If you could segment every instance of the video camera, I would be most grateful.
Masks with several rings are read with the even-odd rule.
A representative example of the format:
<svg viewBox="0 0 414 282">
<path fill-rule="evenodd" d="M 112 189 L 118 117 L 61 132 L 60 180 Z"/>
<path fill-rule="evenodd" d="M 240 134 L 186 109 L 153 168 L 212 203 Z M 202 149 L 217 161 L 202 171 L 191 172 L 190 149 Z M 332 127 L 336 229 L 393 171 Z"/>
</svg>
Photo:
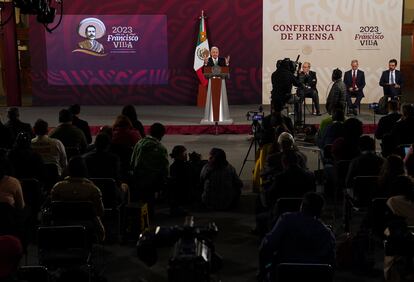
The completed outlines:
<svg viewBox="0 0 414 282">
<path fill-rule="evenodd" d="M 379 103 L 370 103 L 369 105 L 368 103 L 368 108 L 372 110 L 377 110 L 379 107 Z"/>
<path fill-rule="evenodd" d="M 210 282 L 210 273 L 214 273 L 220 269 L 222 264 L 222 259 L 215 251 L 212 241 L 213 237 L 218 233 L 218 229 L 215 223 L 213 222 L 204 227 L 194 226 L 194 220 L 192 216 L 185 217 L 184 226 L 164 227 L 157 226 L 155 230 L 145 232 L 141 234 L 137 243 L 137 257 L 149 266 L 154 265 L 158 259 L 156 247 L 169 246 L 174 245 L 172 254 L 169 260 L 168 273 L 168 280 L 171 282 L 191 282 L 195 281 L 206 282 Z"/>
<path fill-rule="evenodd" d="M 263 108 L 262 105 L 260 105 L 257 111 L 249 111 L 246 113 L 246 117 L 248 121 L 259 122 L 263 120 L 264 116 Z"/>
<path fill-rule="evenodd" d="M 295 61 L 294 61 L 289 58 L 285 58 L 282 60 L 278 60 L 276 64 L 276 68 L 279 69 L 279 68 L 288 70 L 289 71 L 293 74 L 297 73 L 300 71 L 302 63 L 300 62 L 299 61 L 300 55 L 298 55 Z"/>
<path fill-rule="evenodd" d="M 263 120 L 264 116 L 264 113 L 262 112 L 252 111 L 248 111 L 246 115 L 248 121 L 254 121 L 252 122 L 256 121 L 259 122 Z"/>
</svg>

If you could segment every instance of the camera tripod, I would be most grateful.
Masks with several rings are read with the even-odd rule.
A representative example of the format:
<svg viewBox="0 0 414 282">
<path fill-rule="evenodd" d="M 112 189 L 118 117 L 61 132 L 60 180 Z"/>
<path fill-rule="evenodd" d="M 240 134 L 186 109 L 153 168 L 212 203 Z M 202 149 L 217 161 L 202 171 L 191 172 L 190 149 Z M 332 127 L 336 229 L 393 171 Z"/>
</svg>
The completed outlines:
<svg viewBox="0 0 414 282">
<path fill-rule="evenodd" d="M 254 153 L 256 153 L 259 146 L 258 136 L 258 132 L 260 129 L 260 125 L 258 121 L 256 120 L 254 120 L 252 124 L 253 137 L 251 141 L 248 149 L 244 159 L 239 173 L 239 177 L 241 176 L 242 172 L 250 154 L 250 152 L 254 145 Z M 253 160 L 254 162 L 255 160 L 255 155 Z"/>
</svg>

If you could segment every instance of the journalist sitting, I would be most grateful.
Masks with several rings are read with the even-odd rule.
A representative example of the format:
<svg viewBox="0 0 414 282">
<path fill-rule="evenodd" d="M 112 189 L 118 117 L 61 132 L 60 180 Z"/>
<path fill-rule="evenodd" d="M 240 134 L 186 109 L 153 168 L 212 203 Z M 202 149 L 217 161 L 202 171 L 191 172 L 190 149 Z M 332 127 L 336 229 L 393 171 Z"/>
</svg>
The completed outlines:
<svg viewBox="0 0 414 282">
<path fill-rule="evenodd" d="M 385 116 L 381 117 L 378 123 L 377 128 L 375 132 L 375 137 L 378 139 L 383 139 L 384 135 L 389 134 L 390 134 L 396 123 L 400 120 L 402 115 L 400 114 L 399 109 L 399 102 L 396 100 L 391 100 L 387 102 L 388 114 Z"/>
<path fill-rule="evenodd" d="M 297 94 L 299 101 L 295 104 L 295 108 L 296 120 L 302 122 L 302 108 L 302 104 L 305 98 L 312 98 L 313 103 L 316 111 L 311 114 L 320 116 L 319 98 L 317 88 L 316 89 L 317 81 L 316 72 L 310 70 L 311 64 L 308 62 L 304 62 L 302 66 L 302 70 L 299 74 L 300 87 L 298 87 Z"/>
<path fill-rule="evenodd" d="M 279 263 L 322 263 L 334 266 L 335 262 L 335 237 L 332 231 L 319 219 L 323 210 L 324 202 L 322 196 L 314 192 L 309 192 L 304 195 L 301 207 L 300 212 L 289 213 L 285 213 L 281 215 L 271 231 L 264 237 L 259 248 L 259 252 L 260 278 L 271 277 L 276 267 Z"/>
<path fill-rule="evenodd" d="M 299 82 L 297 78 L 296 78 L 294 74 L 295 70 L 295 62 L 294 62 L 287 58 L 283 60 L 278 60 L 276 67 L 276 71 L 273 72 L 271 76 L 272 88 L 271 95 L 272 105 L 274 108 L 276 103 L 277 103 L 283 106 L 293 97 L 291 94 L 292 90 L 292 86 L 299 86 Z"/>
<path fill-rule="evenodd" d="M 276 102 L 276 100 L 273 105 L 273 109 L 271 114 L 264 117 L 262 121 L 262 126 L 261 130 L 262 138 L 269 143 L 273 142 L 274 134 L 274 129 L 279 127 L 283 128 L 285 132 L 294 133 L 294 129 L 293 124 L 291 119 L 282 113 L 283 109 L 283 105 L 280 101 Z"/>
</svg>

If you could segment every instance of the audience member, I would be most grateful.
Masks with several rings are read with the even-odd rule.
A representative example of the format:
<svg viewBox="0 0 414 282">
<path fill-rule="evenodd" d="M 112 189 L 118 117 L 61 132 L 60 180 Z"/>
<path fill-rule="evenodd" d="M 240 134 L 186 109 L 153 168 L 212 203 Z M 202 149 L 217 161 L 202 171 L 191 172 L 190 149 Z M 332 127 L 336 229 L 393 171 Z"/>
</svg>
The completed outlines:
<svg viewBox="0 0 414 282">
<path fill-rule="evenodd" d="M 72 125 L 73 125 L 78 128 L 84 133 L 87 143 L 88 144 L 92 143 L 92 138 L 90 128 L 88 122 L 79 118 L 79 113 L 80 115 L 81 108 L 79 104 L 74 104 L 69 107 L 69 111 L 71 112 L 72 116 Z"/>
<path fill-rule="evenodd" d="M 401 157 L 397 155 L 393 154 L 386 158 L 382 166 L 379 176 L 379 192 L 386 195 L 394 195 L 394 190 L 393 183 L 397 177 L 405 174 L 404 163 Z"/>
<path fill-rule="evenodd" d="M 333 144 L 333 143 L 337 138 L 345 136 L 344 135 L 344 126 L 343 124 L 345 120 L 345 115 L 343 109 L 337 108 L 335 108 L 336 110 L 332 112 L 332 121 L 329 125 L 328 123 L 322 132 L 320 129 L 319 139 L 318 144 L 319 148 L 323 149 L 326 145 Z"/>
<path fill-rule="evenodd" d="M 44 163 L 47 164 L 49 163 L 57 165 L 59 175 L 62 175 L 67 166 L 67 158 L 65 148 L 63 144 L 59 139 L 51 138 L 47 135 L 48 131 L 48 123 L 42 119 L 38 119 L 34 125 L 34 132 L 37 136 L 31 140 L 31 146 L 34 152 L 38 153 L 42 158 Z"/>
<path fill-rule="evenodd" d="M 165 127 L 159 123 L 154 123 L 150 128 L 150 135 L 147 136 L 141 139 L 134 147 L 131 159 L 131 166 L 137 185 L 138 191 L 138 196 L 143 200 L 148 203 L 150 215 L 154 215 L 154 207 L 156 195 L 155 194 L 163 190 L 168 176 L 168 170 L 169 166 L 168 157 L 168 153 L 165 147 L 160 142 L 165 134 Z M 133 189 L 131 189 L 131 197 L 134 198 Z"/>
<path fill-rule="evenodd" d="M 91 181 L 87 179 L 88 175 L 86 164 L 81 156 L 76 156 L 71 158 L 68 165 L 68 171 L 69 175 L 63 180 L 55 184 L 51 192 L 51 201 L 66 201 L 70 202 L 77 201 L 85 201 L 90 202 L 93 204 L 96 215 L 96 224 L 95 229 L 96 235 L 99 241 L 103 241 L 105 237 L 105 232 L 100 218 L 104 215 L 104 209 L 101 191 Z"/>
<path fill-rule="evenodd" d="M 134 105 L 129 104 L 129 105 L 124 106 L 124 107 L 122 110 L 122 115 L 124 115 L 129 118 L 131 122 L 133 127 L 138 130 L 142 138 L 146 136 L 145 132 L 144 127 L 140 121 L 138 120 L 136 111 Z"/>
<path fill-rule="evenodd" d="M 40 154 L 32 150 L 31 145 L 31 138 L 28 134 L 24 132 L 20 132 L 17 136 L 13 147 L 10 151 L 8 155 L 9 160 L 12 170 L 12 175 L 19 179 L 28 178 L 34 178 L 40 181 L 44 181 L 46 177 L 46 172 L 43 160 Z"/>
<path fill-rule="evenodd" d="M 413 145 L 411 145 L 409 152 L 406 156 L 404 160 L 405 168 L 408 176 L 414 179 L 414 158 Z"/>
<path fill-rule="evenodd" d="M 120 161 L 118 156 L 114 154 L 109 151 L 111 142 L 110 138 L 107 134 L 103 133 L 99 133 L 96 137 L 94 142 L 95 148 L 91 151 L 83 155 L 88 172 L 88 176 L 92 178 L 112 178 L 118 181 L 120 180 Z"/>
<path fill-rule="evenodd" d="M 19 181 L 15 178 L 6 174 L 6 163 L 7 161 L 5 156 L 2 153 L 0 156 L 0 203 L 5 203 L 9 205 L 18 209 L 23 209 L 25 206 L 23 195 L 22 188 Z"/>
<path fill-rule="evenodd" d="M 141 139 L 141 136 L 139 132 L 132 126 L 131 122 L 127 116 L 123 115 L 119 115 L 116 119 L 113 125 L 112 130 L 112 143 L 115 144 L 128 147 L 134 147 L 137 142 Z"/>
<path fill-rule="evenodd" d="M 384 161 L 384 159 L 376 154 L 375 149 L 375 140 L 371 137 L 366 135 L 360 137 L 359 143 L 359 147 L 361 154 L 352 160 L 349 167 L 346 179 L 346 187 L 353 187 L 353 181 L 354 177 L 359 176 L 378 176 Z"/>
<path fill-rule="evenodd" d="M 9 131 L 11 135 L 12 139 L 12 144 L 13 144 L 17 136 L 20 132 L 24 132 L 28 134 L 31 138 L 34 137 L 33 134 L 31 126 L 29 123 L 25 123 L 21 121 L 20 120 L 19 118 L 20 116 L 18 108 L 14 107 L 10 107 L 7 112 L 8 120 L 5 124 L 5 126 Z"/>
<path fill-rule="evenodd" d="M 225 152 L 221 149 L 217 148 L 211 148 L 209 161 L 203 168 L 200 175 L 200 179 L 203 186 L 202 202 L 207 208 L 217 210 L 227 210 L 235 206 L 238 202 L 243 184 L 232 165 L 228 163 Z"/>
<path fill-rule="evenodd" d="M 275 153 L 269 154 L 266 160 L 265 168 L 262 173 L 262 177 L 272 177 L 277 174 L 283 171 L 282 159 L 282 155 L 286 152 L 290 151 L 294 151 L 298 158 L 298 164 L 300 168 L 307 170 L 307 159 L 306 155 L 299 151 L 295 144 L 295 141 L 293 136 L 287 132 L 283 132 L 277 137 L 278 148 Z"/>
<path fill-rule="evenodd" d="M 48 135 L 52 138 L 55 138 L 61 141 L 65 147 L 66 153 L 68 158 L 78 154 L 85 152 L 87 146 L 87 142 L 84 133 L 78 128 L 72 125 L 72 115 L 68 109 L 62 109 L 59 113 L 59 125 Z"/>
<path fill-rule="evenodd" d="M 387 205 L 390 209 L 394 215 L 399 216 L 405 218 L 408 226 L 414 226 L 414 188 L 413 183 L 411 178 L 403 175 L 401 175 L 396 177 L 392 184 L 394 188 L 393 196 L 387 200 Z"/>
<path fill-rule="evenodd" d="M 402 116 L 400 120 L 395 125 L 392 130 L 391 134 L 394 140 L 394 145 L 397 146 L 403 144 L 410 144 L 414 143 L 414 107 L 410 104 L 405 104 L 402 108 Z"/>
<path fill-rule="evenodd" d="M 84 160 L 87 167 L 88 173 L 89 178 L 110 178 L 114 179 L 117 183 L 118 187 L 121 188 L 117 192 L 119 202 L 123 201 L 128 190 L 128 186 L 125 180 L 121 178 L 120 167 L 120 160 L 118 156 L 114 154 L 109 151 L 111 141 L 109 136 L 105 133 L 101 133 L 96 136 L 94 146 L 95 144 L 95 149 L 83 155 Z"/>
<path fill-rule="evenodd" d="M 314 175 L 310 172 L 299 166 L 299 158 L 295 151 L 290 150 L 283 153 L 282 158 L 283 171 L 275 176 L 272 186 L 268 193 L 267 202 L 268 206 L 273 206 L 279 198 L 284 197 L 301 197 L 307 192 L 316 190 L 316 183 Z"/>
<path fill-rule="evenodd" d="M 201 198 L 203 191 L 203 187 L 201 186 L 200 179 L 200 175 L 203 168 L 208 162 L 207 160 L 203 160 L 201 154 L 196 153 L 198 152 L 193 151 L 193 152 L 189 154 L 190 176 L 190 184 L 191 182 L 193 186 L 192 189 L 192 195 L 191 197 L 195 203 L 201 203 Z"/>
<path fill-rule="evenodd" d="M 343 112 L 343 109 L 339 108 L 340 109 L 334 108 L 332 110 L 332 115 L 328 115 L 327 117 L 322 119 L 319 126 L 315 139 L 316 139 L 316 144 L 319 146 L 318 144 L 320 143 L 322 138 L 325 134 L 325 131 L 328 126 L 329 125 L 333 123 L 333 116 L 336 115 L 336 111 L 338 111 L 338 110 Z M 343 113 L 343 117 L 345 120 L 345 116 Z"/>
<path fill-rule="evenodd" d="M 20 182 L 15 178 L 11 176 L 7 175 L 7 169 L 6 158 L 4 154 L 0 154 L 0 235 L 5 234 L 14 235 L 20 238 L 24 238 L 23 234 L 25 217 L 25 210 L 24 212 L 25 204 L 22 188 Z"/>
<path fill-rule="evenodd" d="M 8 282 L 17 281 L 15 275 L 17 272 L 19 265 L 19 263 L 23 255 L 23 248 L 20 240 L 16 237 L 9 235 L 1 235 L 0 238 L 0 281 Z"/>
<path fill-rule="evenodd" d="M 282 214 L 271 231 L 263 238 L 259 251 L 260 271 L 262 277 L 266 277 L 268 273 L 274 271 L 279 263 L 319 263 L 335 265 L 335 237 L 332 231 L 319 219 L 321 215 L 324 204 L 323 197 L 314 192 L 307 192 L 304 196 L 300 212 Z"/>
<path fill-rule="evenodd" d="M 399 104 L 397 100 L 391 100 L 387 102 L 388 111 L 388 115 L 381 117 L 378 123 L 377 128 L 375 132 L 375 138 L 382 140 L 385 134 L 389 134 L 393 131 L 392 130 L 396 123 L 400 120 L 402 115 L 399 112 Z"/>
<path fill-rule="evenodd" d="M 0 120 L 0 148 L 3 149 L 9 149 L 12 147 L 13 143 L 13 137 L 11 132 Z"/>
<path fill-rule="evenodd" d="M 264 117 L 262 121 L 262 130 L 261 135 L 262 135 L 261 139 L 262 139 L 261 143 L 269 143 L 273 142 L 274 138 L 274 129 L 278 127 L 282 127 L 285 131 L 294 134 L 294 129 L 293 124 L 291 119 L 282 113 L 283 109 L 283 105 L 276 102 L 273 111 L 270 115 Z"/>
<path fill-rule="evenodd" d="M 168 192 L 171 209 L 171 214 L 181 213 L 181 211 L 179 207 L 187 205 L 191 203 L 192 188 L 194 185 L 191 181 L 191 170 L 190 165 L 188 161 L 187 151 L 185 147 L 181 145 L 175 145 L 170 156 L 174 160 L 169 169 L 170 173 L 169 190 Z"/>
<path fill-rule="evenodd" d="M 384 271 L 385 281 L 411 281 L 414 274 L 412 264 L 413 264 L 412 243 L 412 232 L 406 227 L 414 225 L 414 193 L 412 180 L 406 176 L 398 176 L 393 183 L 393 186 L 398 189 L 393 196 L 388 199 L 386 203 L 393 216 L 388 216 L 387 227 L 383 233 L 387 236 L 388 246 L 392 246 L 393 249 L 398 249 L 393 253 L 385 253 L 384 260 Z M 399 252 L 403 248 L 407 255 Z"/>
<path fill-rule="evenodd" d="M 350 160 L 356 157 L 360 154 L 359 145 L 359 140 L 363 133 L 363 125 L 361 121 L 356 118 L 348 118 L 343 124 L 343 135 L 336 139 L 334 141 L 332 145 L 332 155 L 335 161 L 346 160 Z"/>
</svg>

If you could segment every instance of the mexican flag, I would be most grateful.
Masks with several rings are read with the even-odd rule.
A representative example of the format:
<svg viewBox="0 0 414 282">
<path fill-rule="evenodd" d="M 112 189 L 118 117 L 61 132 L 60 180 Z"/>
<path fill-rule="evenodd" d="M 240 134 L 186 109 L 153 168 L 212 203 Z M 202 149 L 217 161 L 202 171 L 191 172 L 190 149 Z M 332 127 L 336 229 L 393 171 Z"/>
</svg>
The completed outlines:
<svg viewBox="0 0 414 282">
<path fill-rule="evenodd" d="M 206 87 L 208 83 L 208 81 L 204 76 L 202 72 L 203 71 L 204 61 L 204 53 L 209 50 L 209 46 L 207 37 L 205 20 L 204 11 L 202 11 L 202 12 L 199 29 L 197 44 L 195 49 L 194 60 L 194 69 L 196 72 L 200 82 L 200 86 Z"/>
</svg>

